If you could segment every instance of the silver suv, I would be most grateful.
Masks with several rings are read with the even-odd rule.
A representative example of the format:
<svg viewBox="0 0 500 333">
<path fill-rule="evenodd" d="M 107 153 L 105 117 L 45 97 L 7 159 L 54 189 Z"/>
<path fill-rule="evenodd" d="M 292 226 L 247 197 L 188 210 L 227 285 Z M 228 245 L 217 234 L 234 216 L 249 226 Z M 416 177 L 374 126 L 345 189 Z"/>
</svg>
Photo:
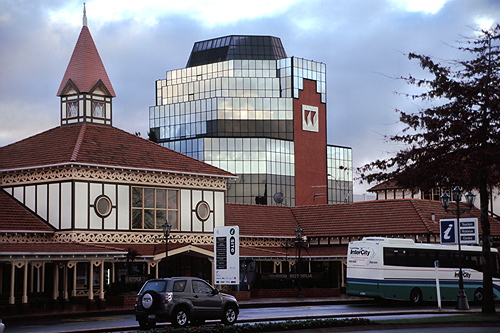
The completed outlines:
<svg viewBox="0 0 500 333">
<path fill-rule="evenodd" d="M 171 278 L 154 279 L 146 281 L 137 296 L 136 300 L 135 311 L 136 318 L 142 330 L 154 327 L 157 322 L 170 322 L 176 327 L 185 327 L 189 321 L 193 325 L 198 326 L 202 324 L 208 319 L 221 319 L 224 324 L 231 325 L 236 322 L 239 311 L 239 307 L 237 301 L 233 296 L 221 293 L 202 279 L 190 277 L 175 277 Z"/>
</svg>

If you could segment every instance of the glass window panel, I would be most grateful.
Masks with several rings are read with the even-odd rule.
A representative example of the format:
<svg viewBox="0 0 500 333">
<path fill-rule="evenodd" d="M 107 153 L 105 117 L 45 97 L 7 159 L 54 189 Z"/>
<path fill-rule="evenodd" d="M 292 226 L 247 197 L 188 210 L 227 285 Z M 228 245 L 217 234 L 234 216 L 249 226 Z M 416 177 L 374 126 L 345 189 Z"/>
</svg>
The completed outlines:
<svg viewBox="0 0 500 333">
<path fill-rule="evenodd" d="M 156 208 L 166 208 L 166 190 L 161 189 L 157 189 L 156 192 Z"/>
<path fill-rule="evenodd" d="M 164 224 L 165 224 L 166 220 L 166 210 L 157 210 L 156 213 L 156 229 L 161 229 Z"/>
<path fill-rule="evenodd" d="M 142 207 L 142 188 L 134 187 L 132 189 L 132 206 L 135 207 Z"/>
<path fill-rule="evenodd" d="M 178 212 L 173 210 L 169 210 L 168 213 L 168 223 L 172 225 L 172 229 L 177 230 L 178 228 Z"/>
<path fill-rule="evenodd" d="M 142 229 L 142 209 L 133 209 L 132 212 L 132 228 L 135 229 Z"/>
<path fill-rule="evenodd" d="M 149 209 L 145 209 L 144 212 L 144 229 L 154 229 L 154 224 L 155 210 Z"/>
<path fill-rule="evenodd" d="M 168 190 L 168 208 L 171 209 L 178 209 L 178 190 Z"/>
</svg>

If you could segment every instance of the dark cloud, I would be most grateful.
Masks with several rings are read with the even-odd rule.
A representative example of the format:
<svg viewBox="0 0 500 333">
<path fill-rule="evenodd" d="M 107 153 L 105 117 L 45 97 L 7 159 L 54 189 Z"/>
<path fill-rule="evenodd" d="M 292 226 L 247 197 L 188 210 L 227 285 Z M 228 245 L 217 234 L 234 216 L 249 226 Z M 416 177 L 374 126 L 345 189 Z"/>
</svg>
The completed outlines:
<svg viewBox="0 0 500 333">
<path fill-rule="evenodd" d="M 140 131 L 144 138 L 148 130 L 148 108 L 155 104 L 155 80 L 164 78 L 167 70 L 184 67 L 195 41 L 231 34 L 263 34 L 281 37 L 288 55 L 327 63 L 328 111 L 328 143 L 353 147 L 355 167 L 387 155 L 399 148 L 385 143 L 383 136 L 397 133 L 402 128 L 394 109 L 417 110 L 418 105 L 393 92 L 405 92 L 412 88 L 394 77 L 421 72 L 417 64 L 409 61 L 405 55 L 410 52 L 432 55 L 440 59 L 453 59 L 462 55 L 451 46 L 462 36 L 471 36 L 478 19 L 487 18 L 500 23 L 500 5 L 498 0 L 450 0 L 438 13 L 409 12 L 399 9 L 389 0 L 344 1 L 306 0 L 293 5 L 273 16 L 268 15 L 257 19 L 245 19 L 230 23 L 210 25 L 191 16 L 176 12 L 160 14 L 157 18 L 157 24 L 146 24 L 132 18 L 128 19 L 100 22 L 88 12 L 89 27 L 117 95 L 114 101 L 114 125 L 130 132 Z M 77 25 L 50 21 L 50 15 L 68 5 L 62 1 L 1 1 L 0 9 L 0 145 L 6 145 L 59 124 L 59 99 L 55 96 L 81 28 L 81 18 Z M 81 2 L 70 2 L 70 10 L 81 11 Z M 355 191 L 360 193 L 366 186 L 356 186 Z"/>
</svg>

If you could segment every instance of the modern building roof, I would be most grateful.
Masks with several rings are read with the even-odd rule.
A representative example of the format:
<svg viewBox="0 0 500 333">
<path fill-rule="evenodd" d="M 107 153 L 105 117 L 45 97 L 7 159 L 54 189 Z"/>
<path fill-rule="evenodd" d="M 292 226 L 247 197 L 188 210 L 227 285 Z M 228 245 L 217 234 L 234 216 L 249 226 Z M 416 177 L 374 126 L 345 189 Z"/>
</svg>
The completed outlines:
<svg viewBox="0 0 500 333">
<path fill-rule="evenodd" d="M 65 73 L 57 93 L 57 97 L 63 95 L 65 88 L 71 81 L 80 93 L 87 93 L 93 91 L 101 82 L 112 97 L 116 96 L 106 71 L 88 28 L 85 24 L 82 29 Z"/>
<path fill-rule="evenodd" d="M 0 171 L 12 169 L 24 169 L 59 165 L 71 163 L 107 167 L 114 167 L 128 169 L 155 170 L 176 173 L 226 177 L 234 177 L 233 174 L 173 150 L 169 149 L 150 141 L 111 126 L 86 123 L 79 123 L 57 127 L 12 144 L 0 148 Z"/>
<path fill-rule="evenodd" d="M 190 67 L 218 62 L 235 59 L 256 60 L 275 60 L 287 57 L 286 53 L 282 44 L 280 38 L 269 36 L 231 35 L 202 41 L 195 42 L 189 59 L 186 67 Z"/>
<path fill-rule="evenodd" d="M 16 232 L 27 233 L 54 233 L 54 229 L 34 214 L 32 213 L 14 199 L 8 195 L 2 190 L 0 190 L 0 232 L 7 232 L 12 233 Z"/>
</svg>

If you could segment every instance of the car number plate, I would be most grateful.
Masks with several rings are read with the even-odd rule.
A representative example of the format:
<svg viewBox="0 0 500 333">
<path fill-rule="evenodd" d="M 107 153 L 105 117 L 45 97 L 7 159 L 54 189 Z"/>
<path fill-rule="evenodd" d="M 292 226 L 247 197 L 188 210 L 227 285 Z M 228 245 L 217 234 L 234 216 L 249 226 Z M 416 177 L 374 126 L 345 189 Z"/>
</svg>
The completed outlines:
<svg viewBox="0 0 500 333">
<path fill-rule="evenodd" d="M 156 319 L 156 315 L 154 314 L 149 314 L 148 317 L 148 319 Z"/>
</svg>

